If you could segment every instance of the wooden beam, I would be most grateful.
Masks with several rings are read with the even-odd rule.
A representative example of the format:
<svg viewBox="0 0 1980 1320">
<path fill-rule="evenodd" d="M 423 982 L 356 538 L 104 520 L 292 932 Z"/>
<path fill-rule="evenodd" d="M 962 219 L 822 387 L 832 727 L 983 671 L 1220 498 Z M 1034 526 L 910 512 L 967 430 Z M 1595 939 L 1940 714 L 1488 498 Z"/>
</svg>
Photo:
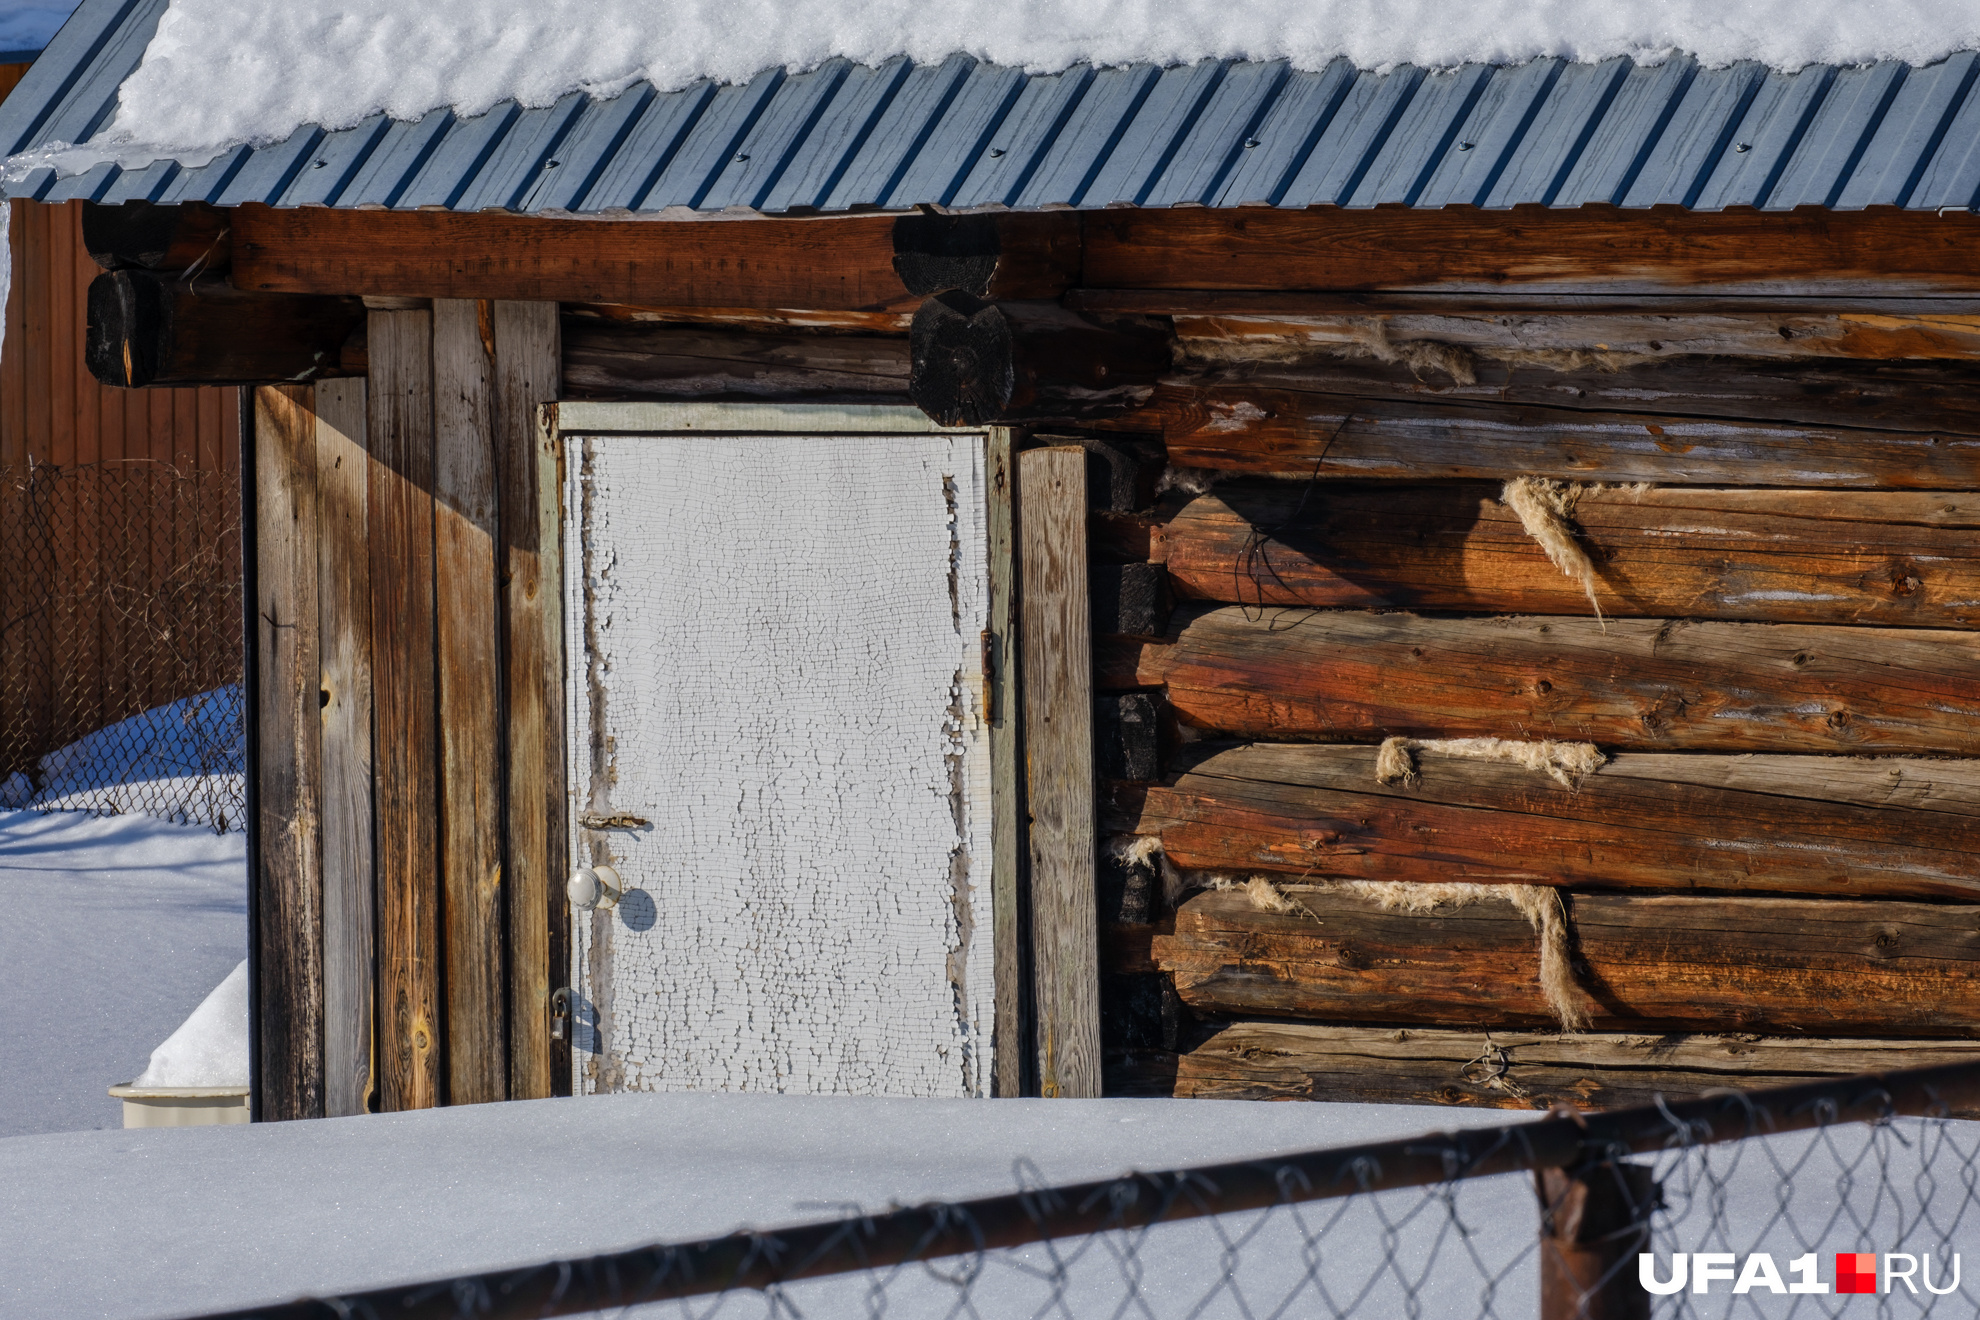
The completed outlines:
<svg viewBox="0 0 1980 1320">
<path fill-rule="evenodd" d="M 1481 1108 L 1539 1110 L 1562 1104 L 1578 1110 L 1600 1110 L 1692 1098 L 1714 1089 L 1767 1087 L 1868 1072 L 1922 1067 L 1980 1058 L 1980 1042 L 1948 1041 L 1609 1033 L 1477 1032 L 1414 1027 L 1402 1029 L 1261 1021 L 1232 1022 L 1180 1057 L 1173 1092 L 1177 1097 L 1456 1105 Z M 1976 1110 L 1959 1112 L 1956 1117 L 1980 1117 Z"/>
<path fill-rule="evenodd" d="M 929 297 L 917 312 L 910 330 L 910 399 L 942 425 L 974 425 L 1031 419 L 1078 419 L 1117 414 L 1142 403 L 1171 359 L 1166 326 L 1120 320 L 1104 326 L 1048 303 L 1001 303 L 986 301 L 959 289 Z"/>
<path fill-rule="evenodd" d="M 986 437 L 987 551 L 990 603 L 984 653 L 987 721 L 990 728 L 992 791 L 992 930 L 994 972 L 993 1095 L 1009 1098 L 1036 1091 L 1026 1083 L 1036 1064 L 1025 1056 L 1034 1049 L 1027 1021 L 1030 934 L 1023 869 L 1024 826 L 1019 655 L 1016 613 L 1020 595 L 1016 508 L 1018 475 L 1014 431 L 994 427 Z"/>
<path fill-rule="evenodd" d="M 1483 736 L 1585 740 L 1609 749 L 1964 755 L 1980 745 L 1980 636 L 1971 632 L 1556 617 L 1428 618 L 1412 614 L 1226 607 L 1193 614 L 1164 642 L 1102 641 L 1095 664 L 1102 688 L 1164 688 L 1171 709 L 1187 725 L 1230 738 L 1333 741 Z"/>
<path fill-rule="evenodd" d="M 760 333 L 722 328 L 643 323 L 615 323 L 573 318 L 564 327 L 563 389 L 568 397 L 863 402 L 903 402 L 908 391 L 909 351 L 907 338 L 785 331 Z"/>
<path fill-rule="evenodd" d="M 1035 1020 L 1040 1093 L 1047 1097 L 1088 1098 L 1101 1094 L 1095 876 L 1097 865 L 1085 526 L 1085 451 L 1077 446 L 1033 449 L 1017 456 L 1025 760 L 1027 775 Z"/>
<path fill-rule="evenodd" d="M 260 383 L 307 380 L 339 373 L 344 342 L 363 325 L 363 307 L 357 299 L 262 295 L 239 292 L 218 276 L 205 276 L 189 282 L 176 275 L 122 269 L 97 276 L 88 289 L 84 363 L 98 382 L 117 387 Z"/>
<path fill-rule="evenodd" d="M 318 544 L 316 430 L 308 387 L 272 387 L 256 391 L 254 419 L 257 669 L 259 682 L 256 781 L 259 855 L 257 903 L 258 1113 L 265 1121 L 320 1117 L 324 1112 L 323 882 L 320 847 L 321 798 L 320 721 L 318 706 Z"/>
<path fill-rule="evenodd" d="M 316 482 L 319 538 L 317 561 L 320 672 L 324 918 L 324 1110 L 326 1117 L 366 1113 L 376 1084 L 373 1073 L 376 960 L 373 850 L 371 616 L 367 505 L 368 433 L 366 389 L 362 379 L 319 382 L 314 388 Z"/>
<path fill-rule="evenodd" d="M 1159 432 L 1175 465 L 1284 478 L 1503 479 L 1526 475 L 1585 481 L 1804 487 L 1962 488 L 1980 485 L 1980 414 L 1971 413 L 1972 386 L 1964 380 L 1947 382 L 1954 407 L 1935 410 L 1929 382 L 1895 380 L 1876 392 L 1837 381 L 1839 388 L 1810 390 L 1798 399 L 1715 400 L 1707 388 L 1696 397 L 1678 397 L 1694 374 L 1669 366 L 1595 383 L 1586 389 L 1578 376 L 1537 381 L 1538 372 L 1524 372 L 1527 386 L 1490 399 L 1487 383 L 1397 398 L 1317 392 L 1308 386 L 1354 385 L 1350 371 L 1283 371 L 1268 365 L 1254 369 L 1163 380 L 1140 407 L 1091 423 L 1108 430 Z M 1874 392 L 1911 411 L 1917 429 L 1902 429 L 1876 419 L 1851 427 L 1852 403 Z M 1637 400 L 1623 412 L 1521 402 L 1520 395 L 1595 402 L 1599 394 L 1624 395 L 1635 385 Z M 1713 410 L 1791 413 L 1785 421 L 1711 417 Z M 1907 383 L 1918 387 L 1917 398 L 1901 400 Z M 1816 419 L 1826 399 L 1833 401 L 1828 417 Z M 1481 383 L 1503 374 L 1485 371 Z"/>
<path fill-rule="evenodd" d="M 1173 208 L 1092 212 L 1086 216 L 1083 287 L 1113 289 L 1184 290 L 1493 292 L 1795 297 L 1868 296 L 1945 297 L 1980 293 L 1980 216 L 1896 211 L 1694 212 L 1669 207 L 1637 212 L 1596 205 L 1561 211 L 1529 205 L 1498 212 L 1459 207 L 1302 210 Z"/>
<path fill-rule="evenodd" d="M 109 205 L 85 202 L 81 206 L 81 236 L 85 249 L 98 266 L 107 271 L 131 268 L 155 271 L 182 272 L 195 269 L 207 275 L 227 271 L 231 258 L 229 212 L 200 202 L 166 205 L 141 200 Z"/>
<path fill-rule="evenodd" d="M 440 807 L 446 1049 L 450 1103 L 480 1103 L 507 1098 L 507 999 L 503 968 L 501 677 L 496 554 L 498 504 L 494 410 L 492 307 L 467 300 L 438 299 L 433 306 L 434 550 L 440 768 Z"/>
<path fill-rule="evenodd" d="M 1609 617 L 1679 617 L 1944 628 L 1980 625 L 1980 496 L 1954 493 L 1667 489 L 1584 492 L 1570 515 L 1593 566 L 1600 612 Z M 1160 531 L 1151 556 L 1164 561 L 1180 595 L 1232 603 L 1593 616 L 1594 610 L 1581 586 L 1554 568 L 1494 487 L 1308 487 L 1293 483 L 1229 483 L 1189 504 Z"/>
<path fill-rule="evenodd" d="M 378 1046 L 381 1109 L 388 1111 L 433 1107 L 446 1099 L 441 1030 L 441 931 L 436 768 L 439 760 L 435 682 L 433 340 L 431 311 L 372 312 L 369 317 L 370 370 L 368 396 L 371 457 L 367 498 L 371 560 L 371 633 L 373 646 L 376 863 L 379 941 Z"/>
<path fill-rule="evenodd" d="M 911 312 L 923 293 L 953 278 L 988 298 L 1055 298 L 1074 281 L 1078 266 L 1077 219 L 1065 215 L 1006 215 L 962 224 L 960 242 L 943 242 L 940 218 L 931 225 L 915 217 L 872 216 L 717 223 L 571 220 L 492 213 L 271 208 L 253 203 L 233 210 L 233 278 L 240 288 L 270 292 L 593 302 L 688 307 Z"/>
<path fill-rule="evenodd" d="M 560 495 L 554 437 L 539 429 L 539 406 L 557 398 L 559 371 L 559 320 L 555 304 L 500 302 L 493 304 L 494 435 L 500 506 L 501 626 L 506 700 L 502 722 L 507 798 L 505 855 L 509 1000 L 509 1096 L 517 1100 L 554 1095 L 557 1054 L 569 1044 L 551 1039 L 550 993 L 568 982 L 568 908 L 560 881 L 567 872 L 566 857 Z"/>
<path fill-rule="evenodd" d="M 1969 1038 L 1980 995 L 1980 906 L 1913 903 L 1575 893 L 1568 900 L 1579 981 L 1597 1030 L 1641 1032 L 1733 1032 L 1789 1035 Z M 1290 913 L 1262 911 L 1242 890 L 1201 892 L 1180 904 L 1171 931 L 1152 936 L 1152 960 L 1171 975 L 1184 1002 L 1198 1013 L 1309 1019 L 1363 1026 L 1384 1024 L 1519 1030 L 1555 1026 L 1539 985 L 1538 941 L 1529 922 L 1509 903 L 1488 900 L 1415 912 L 1383 910 L 1374 900 L 1311 884 L 1285 884 L 1278 891 L 1296 905 Z"/>
<path fill-rule="evenodd" d="M 1212 753 L 1169 786 L 1150 787 L 1139 810 L 1110 823 L 1161 837 L 1166 855 L 1177 866 L 1223 871 L 1250 869 L 1377 880 L 1469 882 L 1924 898 L 1980 897 L 1980 761 L 1622 753 L 1571 788 L 1523 766 L 1430 751 L 1417 752 L 1418 780 L 1378 781 L 1375 747 L 1258 744 Z"/>
</svg>

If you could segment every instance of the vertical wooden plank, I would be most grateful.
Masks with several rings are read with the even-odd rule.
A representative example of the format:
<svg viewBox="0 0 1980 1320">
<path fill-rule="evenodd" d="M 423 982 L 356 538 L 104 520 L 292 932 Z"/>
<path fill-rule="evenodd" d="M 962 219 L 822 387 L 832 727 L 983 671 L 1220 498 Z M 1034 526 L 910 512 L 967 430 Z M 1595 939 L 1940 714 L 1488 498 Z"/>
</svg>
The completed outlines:
<svg viewBox="0 0 1980 1320">
<path fill-rule="evenodd" d="M 1011 1098 L 1025 1094 L 1030 1038 L 1026 1028 L 1028 1000 L 1021 819 L 1024 808 L 1020 770 L 1019 681 L 1014 613 L 1017 585 L 1015 434 L 1010 428 L 991 428 L 986 439 L 988 566 L 990 588 L 988 666 L 992 801 L 992 899 L 995 999 L 993 1095 Z"/>
<path fill-rule="evenodd" d="M 496 570 L 497 503 L 492 375 L 492 308 L 474 301 L 440 299 L 433 306 L 435 558 L 441 758 L 441 857 L 445 945 L 444 985 L 450 1102 L 460 1104 L 501 1100 L 507 1096 L 507 1025 L 503 961 L 502 784 L 499 716 L 502 684 Z"/>
<path fill-rule="evenodd" d="M 1024 740 L 1029 818 L 1031 925 L 1040 1095 L 1087 1099 L 1101 1094 L 1096 907 L 1097 853 L 1091 723 L 1092 685 L 1088 608 L 1084 450 L 1074 445 L 1027 451 L 1018 457 Z"/>
<path fill-rule="evenodd" d="M 323 1114 L 322 894 L 319 851 L 320 793 L 319 721 L 316 692 L 318 607 L 315 435 L 310 388 L 284 385 L 257 390 L 255 420 L 258 672 L 257 807 L 258 824 L 257 967 L 259 1114 L 270 1121 L 314 1117 Z"/>
<path fill-rule="evenodd" d="M 3 202 L 8 209 L 10 280 L 4 309 L 4 335 L 0 337 L 0 527 L 22 528 L 29 508 L 25 489 L 28 448 L 26 346 L 23 319 L 25 288 L 22 259 L 27 236 L 24 210 L 32 203 Z M 0 556 L 0 619 L 15 621 L 0 630 L 0 672 L 8 676 L 0 691 L 0 780 L 32 764 L 31 718 L 34 680 L 31 666 L 29 593 L 35 589 L 35 566 L 16 556 Z"/>
<path fill-rule="evenodd" d="M 376 902 L 378 906 L 377 1054 L 381 1108 L 390 1111 L 437 1106 L 445 1097 L 440 1035 L 440 946 L 436 775 L 437 761 L 435 666 L 432 315 L 426 311 L 389 311 L 369 315 L 367 518 L 370 552 Z"/>
<path fill-rule="evenodd" d="M 553 932 L 568 921 L 561 880 L 565 867 L 561 613 L 558 497 L 553 436 L 539 427 L 539 406 L 557 398 L 561 371 L 559 307 L 548 302 L 495 302 L 492 309 L 495 353 L 494 416 L 500 495 L 502 598 L 506 702 L 503 710 L 507 775 L 506 851 L 510 1033 L 509 1096 L 538 1099 L 554 1093 L 549 994 L 567 981 L 567 970 L 555 959 Z"/>
<path fill-rule="evenodd" d="M 324 381 L 315 385 L 318 519 L 318 579 L 322 784 L 322 867 L 324 898 L 324 1109 L 330 1117 L 366 1112 L 373 1085 L 372 1067 L 375 970 L 372 805 L 372 698 L 370 652 L 370 568 L 367 541 L 367 398 L 363 380 Z"/>
</svg>

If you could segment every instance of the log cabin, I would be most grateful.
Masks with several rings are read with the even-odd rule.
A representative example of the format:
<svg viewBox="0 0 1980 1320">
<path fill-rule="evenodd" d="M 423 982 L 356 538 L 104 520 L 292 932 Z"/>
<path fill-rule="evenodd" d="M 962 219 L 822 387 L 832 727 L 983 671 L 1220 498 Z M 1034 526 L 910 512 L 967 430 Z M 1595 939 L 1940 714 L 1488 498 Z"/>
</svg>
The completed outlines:
<svg viewBox="0 0 1980 1320">
<path fill-rule="evenodd" d="M 115 388 L 239 386 L 249 509 L 255 1112 L 270 1120 L 643 1087 L 1594 1106 L 1933 1060 L 1980 1050 L 1980 612 L 1980 53 L 1844 67 L 1541 59 L 1438 70 L 1215 60 L 1027 72 L 970 58 L 770 69 L 751 79 L 301 128 L 197 162 L 88 151 L 152 38 L 165 0 L 87 0 L 0 111 L 9 198 L 83 205 L 92 258 L 85 363 Z"/>
</svg>

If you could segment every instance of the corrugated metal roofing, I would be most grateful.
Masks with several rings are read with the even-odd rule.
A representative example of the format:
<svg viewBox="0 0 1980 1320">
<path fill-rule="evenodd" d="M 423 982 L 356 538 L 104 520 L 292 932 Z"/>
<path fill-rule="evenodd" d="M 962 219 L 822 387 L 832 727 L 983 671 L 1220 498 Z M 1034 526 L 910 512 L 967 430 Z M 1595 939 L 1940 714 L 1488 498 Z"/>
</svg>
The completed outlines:
<svg viewBox="0 0 1980 1320">
<path fill-rule="evenodd" d="M 483 210 L 582 213 L 745 210 L 773 214 L 905 209 L 923 203 L 958 209 L 1200 205 L 1345 206 L 1679 205 L 1696 209 L 1897 206 L 1923 210 L 1980 206 L 1980 54 L 1966 52 L 1936 65 L 1813 66 L 1788 75 L 1753 63 L 1707 70 L 1684 58 L 1644 67 L 1626 60 L 1370 73 L 1339 63 L 1314 73 L 1277 63 L 1207 62 L 1185 67 L 1079 68 L 1037 76 L 956 56 L 935 66 L 896 60 L 874 69 L 836 60 L 808 73 L 764 72 L 745 85 L 704 84 L 665 94 L 642 86 L 605 101 L 574 94 L 542 109 L 507 103 L 471 119 L 440 110 L 412 123 L 378 118 L 334 133 L 307 126 L 279 145 L 231 150 L 203 167 L 102 165 L 64 179 L 46 168 L 5 189 L 11 197 Z M 0 111 L 0 149 L 9 155 L 56 142 L 86 142 L 112 119 L 119 85 L 137 66 L 168 0 L 86 0 Z"/>
</svg>

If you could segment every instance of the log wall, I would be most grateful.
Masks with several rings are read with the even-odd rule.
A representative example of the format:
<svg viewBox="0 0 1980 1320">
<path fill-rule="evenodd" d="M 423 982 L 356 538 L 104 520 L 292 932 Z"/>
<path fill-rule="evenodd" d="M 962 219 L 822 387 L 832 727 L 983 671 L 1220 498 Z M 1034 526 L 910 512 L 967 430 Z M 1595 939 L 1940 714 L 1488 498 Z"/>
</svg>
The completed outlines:
<svg viewBox="0 0 1980 1320">
<path fill-rule="evenodd" d="M 1096 515 L 1096 683 L 1105 703 L 1146 702 L 1150 719 L 1102 724 L 1101 832 L 1166 860 L 1117 863 L 1101 894 L 1109 1089 L 1137 1094 L 1597 1106 L 1908 1060 L 1919 1050 L 1980 1049 L 1980 998 L 1966 989 L 1980 915 L 1979 613 L 1980 418 L 1968 415 L 1980 378 L 1968 317 L 1750 313 L 1191 313 L 1175 294 L 1175 367 L 1143 405 L 1086 425 L 1167 464 L 1166 493 Z M 1534 928 L 1506 885 L 1559 892 L 1581 1032 L 1562 1034 Z M 1505 486 L 1531 477 L 1587 571 L 1564 572 Z M 1379 751 L 1390 737 L 1421 742 L 1400 769 Z M 1548 741 L 1594 744 L 1592 761 L 1534 749 Z M 1519 750 L 1435 746 L 1449 739 L 1510 739 Z"/>
</svg>

